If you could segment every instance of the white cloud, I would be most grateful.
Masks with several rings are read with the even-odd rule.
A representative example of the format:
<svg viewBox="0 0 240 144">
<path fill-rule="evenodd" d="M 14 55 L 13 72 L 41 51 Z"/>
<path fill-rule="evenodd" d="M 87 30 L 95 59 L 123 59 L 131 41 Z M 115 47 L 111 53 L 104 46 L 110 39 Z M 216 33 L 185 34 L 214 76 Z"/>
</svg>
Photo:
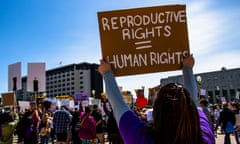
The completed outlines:
<svg viewBox="0 0 240 144">
<path fill-rule="evenodd" d="M 209 9 L 208 4 L 210 4 L 202 1 L 198 1 L 200 2 L 193 3 L 190 5 L 188 15 L 189 36 L 190 46 L 190 50 L 194 53 L 198 55 L 202 55 L 209 52 L 213 51 L 219 47 L 215 47 L 220 42 L 224 32 L 224 29 L 222 29 L 223 21 L 224 19 L 221 18 L 221 14 L 217 11 L 212 10 L 214 9 Z"/>
<path fill-rule="evenodd" d="M 229 52 L 220 53 L 212 54 L 212 55 L 208 57 L 204 57 L 197 59 L 196 60 L 196 65 L 194 69 L 195 72 L 199 73 L 206 72 L 217 71 L 221 70 L 222 67 L 226 67 L 227 69 L 238 68 L 240 67 L 239 58 L 238 60 L 239 54 L 240 53 L 232 52 L 231 51 Z"/>
<path fill-rule="evenodd" d="M 231 49 L 230 45 L 235 47 L 234 43 L 226 43 L 227 39 L 231 39 L 232 37 L 236 38 L 240 36 L 234 32 L 234 25 L 236 29 L 237 27 L 236 22 L 233 20 L 240 16 L 235 10 L 232 14 L 230 10 L 226 11 L 222 11 L 214 9 L 210 7 L 211 3 L 210 1 L 195 1 L 187 5 L 188 25 L 189 31 L 190 49 L 196 59 L 196 63 L 194 68 L 194 72 L 197 73 L 207 72 L 221 70 L 222 67 L 226 67 L 228 69 L 233 68 L 240 67 L 240 64 L 238 60 L 239 54 L 239 49 L 237 54 L 235 50 L 229 50 Z M 134 88 L 141 88 L 141 86 L 145 86 L 146 88 L 153 87 L 159 84 L 160 79 L 175 75 L 180 75 L 182 71 L 174 71 L 172 72 L 168 72 L 152 74 L 148 74 L 136 76 L 124 77 L 117 79 L 118 83 L 125 89 L 134 92 Z M 221 50 L 228 49 L 228 51 L 224 52 Z M 230 34 L 231 31 L 234 34 Z M 229 24 L 230 20 L 232 23 Z"/>
</svg>

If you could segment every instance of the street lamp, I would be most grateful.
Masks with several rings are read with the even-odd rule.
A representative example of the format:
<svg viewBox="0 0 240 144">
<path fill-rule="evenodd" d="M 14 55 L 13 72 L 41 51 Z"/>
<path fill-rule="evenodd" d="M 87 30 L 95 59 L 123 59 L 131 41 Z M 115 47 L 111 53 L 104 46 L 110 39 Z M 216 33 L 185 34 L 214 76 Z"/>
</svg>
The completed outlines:
<svg viewBox="0 0 240 144">
<path fill-rule="evenodd" d="M 14 106 L 18 105 L 17 104 L 17 92 L 16 94 L 17 86 L 17 78 L 15 77 L 13 77 L 13 86 L 14 100 Z"/>
<path fill-rule="evenodd" d="M 92 95 L 94 99 L 95 97 L 95 90 L 92 90 Z"/>
<path fill-rule="evenodd" d="M 202 77 L 200 76 L 198 76 L 196 77 L 198 84 L 201 84 L 202 82 Z"/>
<path fill-rule="evenodd" d="M 36 77 L 35 77 L 33 81 L 33 85 L 34 97 L 35 105 L 37 108 L 37 96 L 39 88 L 38 87 L 38 81 Z"/>
<path fill-rule="evenodd" d="M 198 86 L 198 97 L 200 100 L 200 93 L 202 81 L 202 77 L 201 76 L 197 76 L 196 78 Z"/>
</svg>

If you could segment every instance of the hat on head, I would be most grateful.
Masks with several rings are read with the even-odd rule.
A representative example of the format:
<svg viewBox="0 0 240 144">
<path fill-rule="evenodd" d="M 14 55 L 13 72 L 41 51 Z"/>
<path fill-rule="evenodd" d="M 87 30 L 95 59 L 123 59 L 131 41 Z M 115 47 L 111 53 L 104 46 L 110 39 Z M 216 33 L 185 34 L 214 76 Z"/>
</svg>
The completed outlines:
<svg viewBox="0 0 240 144">
<path fill-rule="evenodd" d="M 228 107 L 228 103 L 227 102 L 223 102 L 222 105 L 225 109 L 226 108 Z"/>
<path fill-rule="evenodd" d="M 98 108 L 98 104 L 94 104 L 93 107 L 94 108 Z"/>
</svg>

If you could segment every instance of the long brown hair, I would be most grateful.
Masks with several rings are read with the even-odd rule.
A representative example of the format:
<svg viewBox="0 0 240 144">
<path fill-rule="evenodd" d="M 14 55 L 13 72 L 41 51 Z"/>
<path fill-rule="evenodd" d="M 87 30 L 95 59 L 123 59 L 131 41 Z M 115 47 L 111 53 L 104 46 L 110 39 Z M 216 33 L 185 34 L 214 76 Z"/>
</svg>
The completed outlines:
<svg viewBox="0 0 240 144">
<path fill-rule="evenodd" d="M 188 91 L 181 85 L 174 83 L 170 83 L 161 88 L 158 93 L 157 97 L 153 106 L 153 124 L 152 131 L 155 136 L 155 140 L 157 144 L 197 144 L 202 143 L 202 139 L 200 127 L 199 116 L 196 106 L 192 100 Z"/>
</svg>

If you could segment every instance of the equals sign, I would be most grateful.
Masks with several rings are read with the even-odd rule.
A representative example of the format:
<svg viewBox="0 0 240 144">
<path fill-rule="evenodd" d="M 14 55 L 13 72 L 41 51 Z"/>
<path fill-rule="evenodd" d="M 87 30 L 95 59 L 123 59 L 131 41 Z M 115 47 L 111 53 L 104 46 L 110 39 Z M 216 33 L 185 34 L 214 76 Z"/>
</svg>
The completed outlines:
<svg viewBox="0 0 240 144">
<path fill-rule="evenodd" d="M 151 44 L 151 40 L 147 40 L 149 41 L 145 41 L 135 42 L 136 48 L 137 50 L 142 49 L 151 48 L 152 46 Z"/>
</svg>

